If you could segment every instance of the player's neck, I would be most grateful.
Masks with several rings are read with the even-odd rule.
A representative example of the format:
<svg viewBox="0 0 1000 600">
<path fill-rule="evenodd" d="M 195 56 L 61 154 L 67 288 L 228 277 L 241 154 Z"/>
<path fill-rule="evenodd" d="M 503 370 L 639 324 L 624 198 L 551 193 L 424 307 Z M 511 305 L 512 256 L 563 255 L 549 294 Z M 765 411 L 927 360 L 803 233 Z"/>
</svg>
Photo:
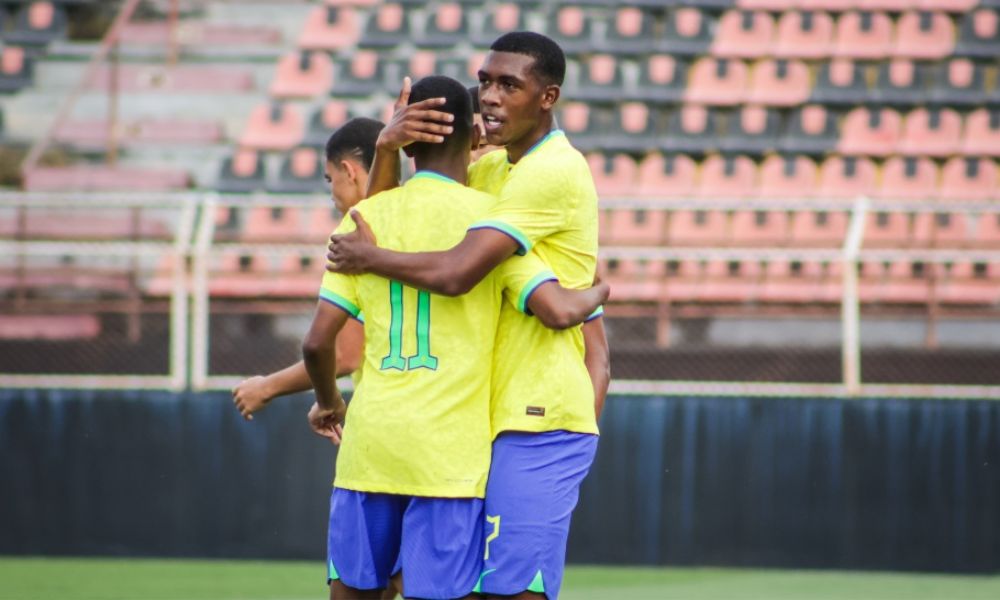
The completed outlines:
<svg viewBox="0 0 1000 600">
<path fill-rule="evenodd" d="M 516 163 L 522 158 L 552 130 L 554 125 L 553 117 L 551 112 L 544 114 L 536 126 L 530 132 L 521 139 L 511 142 L 506 146 L 508 162 L 512 163 Z"/>
<path fill-rule="evenodd" d="M 463 156 L 439 156 L 430 157 L 421 157 L 415 159 L 415 166 L 418 171 L 431 171 L 450 178 L 463 185 L 467 184 L 468 162 Z"/>
</svg>

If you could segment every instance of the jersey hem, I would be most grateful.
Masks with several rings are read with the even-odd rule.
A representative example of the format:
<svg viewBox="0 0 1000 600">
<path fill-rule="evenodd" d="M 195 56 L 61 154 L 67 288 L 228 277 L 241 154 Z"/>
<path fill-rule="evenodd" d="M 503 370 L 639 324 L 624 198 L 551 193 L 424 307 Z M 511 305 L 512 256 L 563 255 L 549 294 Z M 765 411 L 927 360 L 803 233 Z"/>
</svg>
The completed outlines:
<svg viewBox="0 0 1000 600">
<path fill-rule="evenodd" d="M 500 232 L 510 237 L 517 243 L 519 247 L 516 253 L 522 256 L 531 250 L 532 246 L 531 240 L 515 227 L 507 223 L 493 220 L 477 221 L 468 227 L 468 231 L 480 229 L 492 229 Z"/>
<path fill-rule="evenodd" d="M 396 487 L 377 483 L 360 481 L 340 481 L 335 477 L 333 487 L 357 492 L 424 497 L 431 498 L 468 499 L 483 499 L 485 495 L 485 480 L 481 488 L 478 492 L 476 487 L 460 487 L 450 488 L 446 491 L 442 488 L 429 488 L 416 486 L 410 487 Z"/>
</svg>

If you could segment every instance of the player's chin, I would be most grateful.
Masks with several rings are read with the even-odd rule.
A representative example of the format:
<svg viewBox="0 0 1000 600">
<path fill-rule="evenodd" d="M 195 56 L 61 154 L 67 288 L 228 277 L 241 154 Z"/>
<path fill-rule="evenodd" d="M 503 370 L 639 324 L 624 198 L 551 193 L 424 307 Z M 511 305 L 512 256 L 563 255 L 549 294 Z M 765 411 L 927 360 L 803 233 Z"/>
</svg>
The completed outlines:
<svg viewBox="0 0 1000 600">
<path fill-rule="evenodd" d="M 496 146 L 505 146 L 507 142 L 507 136 L 504 135 L 504 130 L 500 128 L 494 131 L 487 131 L 485 136 L 486 144 L 483 145 Z"/>
</svg>

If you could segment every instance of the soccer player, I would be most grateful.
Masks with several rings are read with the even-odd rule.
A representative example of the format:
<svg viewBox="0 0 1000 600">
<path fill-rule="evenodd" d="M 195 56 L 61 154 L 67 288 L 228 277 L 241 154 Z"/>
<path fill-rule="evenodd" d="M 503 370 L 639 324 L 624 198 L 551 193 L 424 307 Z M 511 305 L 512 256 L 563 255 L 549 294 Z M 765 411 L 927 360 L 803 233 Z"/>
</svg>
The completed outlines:
<svg viewBox="0 0 1000 600">
<path fill-rule="evenodd" d="M 345 215 L 364 197 L 375 150 L 375 144 L 380 131 L 384 128 L 384 123 L 373 119 L 358 117 L 348 121 L 329 137 L 325 147 L 325 179 L 330 184 L 332 199 L 337 209 Z M 252 420 L 254 413 L 264 408 L 274 398 L 313 389 L 302 360 L 293 365 L 265 376 L 254 376 L 243 381 L 232 390 L 233 401 L 237 409 L 245 419 Z M 338 356 L 337 377 L 354 374 L 357 383 L 364 336 L 361 321 L 351 320 L 345 326 L 338 337 Z"/>
<path fill-rule="evenodd" d="M 473 225 L 459 244 L 439 252 L 403 253 L 370 245 L 362 234 L 331 237 L 329 268 L 347 273 L 374 273 L 440 294 L 462 294 L 511 255 L 534 249 L 566 286 L 583 288 L 594 278 L 597 248 L 597 196 L 587 162 L 554 125 L 552 110 L 559 98 L 566 60 L 559 46 L 543 35 L 517 31 L 496 39 L 479 72 L 481 109 L 488 142 L 505 148 L 482 157 L 469 171 L 470 186 L 499 195 L 499 200 L 484 218 Z M 559 596 L 570 516 L 596 451 L 599 415 L 608 383 L 607 349 L 601 319 L 563 332 L 550 331 L 514 311 L 503 310 L 494 361 L 492 424 L 495 437 L 486 502 L 486 562 L 479 589 L 488 595 Z M 393 186 L 399 148 L 411 142 L 437 142 L 448 130 L 448 124 L 422 109 L 398 113 L 380 135 L 368 192 Z M 584 358 L 584 336 L 590 344 Z M 363 215 L 355 219 L 363 228 Z"/>
<path fill-rule="evenodd" d="M 607 296 L 606 284 L 580 291 L 563 290 L 536 256 L 511 257 L 460 297 L 433 295 L 375 275 L 351 276 L 327 273 L 313 324 L 303 344 L 303 357 L 318 399 L 309 413 L 310 426 L 321 435 L 334 438 L 347 410 L 334 382 L 336 337 L 348 318 L 365 313 L 364 379 L 355 394 L 340 450 L 332 495 L 328 543 L 331 598 L 377 597 L 395 568 L 401 569 L 406 596 L 424 598 L 455 598 L 469 595 L 481 574 L 483 540 L 482 509 L 490 458 L 490 368 L 494 347 L 502 328 L 497 327 L 502 297 L 525 312 L 560 315 L 559 323 L 581 323 Z M 445 77 L 427 77 L 413 86 L 411 104 L 438 97 L 445 99 L 439 110 L 451 116 L 452 128 L 441 144 L 412 144 L 405 151 L 416 160 L 417 173 L 403 186 L 374 196 L 355 207 L 382 245 L 401 251 L 441 250 L 459 242 L 469 226 L 495 204 L 495 198 L 466 187 L 471 148 L 477 144 L 469 95 L 460 83 Z M 354 222 L 345 219 L 338 232 L 350 231 Z"/>
</svg>

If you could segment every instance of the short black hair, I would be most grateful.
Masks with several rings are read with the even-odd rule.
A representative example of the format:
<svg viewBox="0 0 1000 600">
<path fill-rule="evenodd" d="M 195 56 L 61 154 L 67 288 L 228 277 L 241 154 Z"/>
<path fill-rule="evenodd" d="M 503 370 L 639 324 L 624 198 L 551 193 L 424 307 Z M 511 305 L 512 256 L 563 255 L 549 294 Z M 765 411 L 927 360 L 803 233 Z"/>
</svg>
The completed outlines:
<svg viewBox="0 0 1000 600">
<path fill-rule="evenodd" d="M 479 98 L 479 86 L 475 85 L 467 88 L 469 94 L 472 101 L 473 113 L 477 114 L 481 113 Z"/>
<path fill-rule="evenodd" d="M 490 48 L 490 51 L 515 53 L 529 56 L 535 59 L 533 70 L 542 82 L 547 85 L 562 85 L 565 77 L 566 65 L 565 55 L 560 47 L 556 42 L 542 34 L 528 31 L 517 31 L 504 34 L 494 41 Z"/>
<path fill-rule="evenodd" d="M 374 158 L 376 142 L 380 132 L 386 125 L 380 121 L 364 117 L 357 117 L 349 120 L 333 133 L 328 140 L 325 147 L 326 162 L 336 163 L 346 157 L 351 157 L 361 161 L 366 171 L 371 169 Z"/>
<path fill-rule="evenodd" d="M 455 118 L 450 124 L 453 129 L 452 133 L 444 136 L 444 142 L 440 144 L 417 142 L 407 147 L 412 156 L 416 156 L 443 146 L 451 147 L 460 146 L 463 151 L 468 152 L 473 124 L 473 109 L 471 96 L 465 86 L 453 78 L 435 75 L 422 78 L 412 86 L 409 101 L 410 105 L 431 98 L 444 98 L 446 102 L 435 110 L 452 114 Z"/>
</svg>

